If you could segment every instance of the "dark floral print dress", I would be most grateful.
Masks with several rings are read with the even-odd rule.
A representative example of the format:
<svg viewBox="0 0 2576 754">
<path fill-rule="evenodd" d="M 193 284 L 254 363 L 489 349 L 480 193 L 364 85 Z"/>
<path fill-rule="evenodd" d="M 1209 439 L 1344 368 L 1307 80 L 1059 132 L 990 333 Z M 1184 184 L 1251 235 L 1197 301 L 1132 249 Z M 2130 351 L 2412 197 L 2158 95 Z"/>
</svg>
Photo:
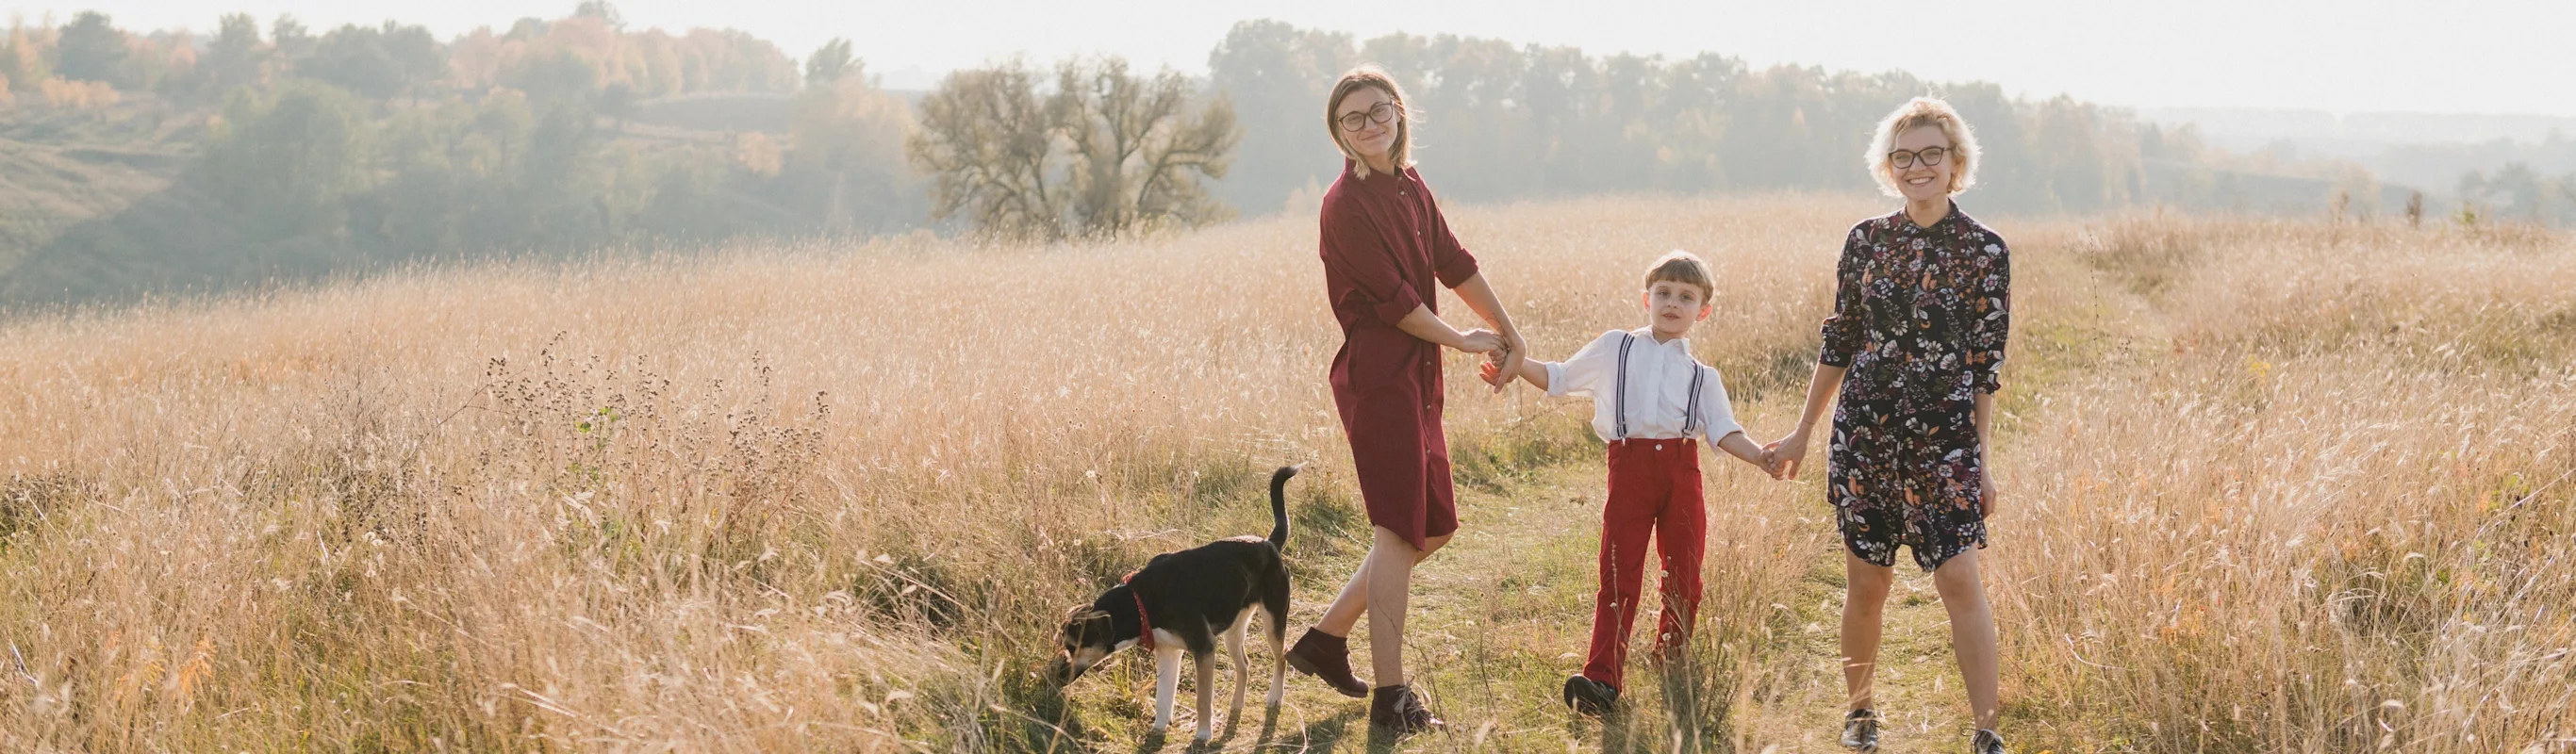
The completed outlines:
<svg viewBox="0 0 2576 754">
<path fill-rule="evenodd" d="M 1839 262 L 1834 314 L 1824 321 L 1821 363 L 1847 368 L 1833 424 L 1828 469 L 1829 494 L 1846 545 L 1854 555 L 1880 566 L 1893 566 L 1898 545 L 1910 546 L 1915 562 L 1928 572 L 1969 547 L 1987 543 L 1980 489 L 1985 471 L 1973 418 L 1974 394 L 1997 392 L 2009 325 L 2009 261 L 2005 240 L 1953 206 L 1948 214 L 1929 228 L 1917 225 L 1902 211 L 1861 222 L 1851 230 Z"/>
</svg>

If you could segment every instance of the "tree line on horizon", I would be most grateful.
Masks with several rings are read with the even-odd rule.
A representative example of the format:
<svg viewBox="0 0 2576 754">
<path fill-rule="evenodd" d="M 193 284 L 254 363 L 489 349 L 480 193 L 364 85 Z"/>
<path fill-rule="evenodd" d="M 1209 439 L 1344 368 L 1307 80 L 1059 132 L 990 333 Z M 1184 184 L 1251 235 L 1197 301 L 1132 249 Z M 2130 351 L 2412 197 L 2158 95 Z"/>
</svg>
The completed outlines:
<svg viewBox="0 0 2576 754">
<path fill-rule="evenodd" d="M 1446 35 L 1390 34 L 1368 39 L 1265 20 L 1239 22 L 1210 53 L 1206 78 L 1136 71 L 1112 56 L 1033 66 L 1018 59 L 952 73 L 917 98 L 882 91 L 846 39 L 799 58 L 739 30 L 629 30 L 612 4 L 589 0 L 561 19 L 525 19 L 440 40 L 419 25 L 347 25 L 317 33 L 284 16 L 264 25 L 246 14 L 226 15 L 204 40 L 183 31 L 128 33 L 94 11 L 57 26 L 14 23 L 0 46 L 0 119 L 49 123 L 37 132 L 156 142 L 185 156 L 173 185 L 115 216 L 79 224 L 0 266 L 0 301 L 63 300 L 309 277 L 493 253 L 564 255 L 606 247 L 699 244 L 745 235 L 865 234 L 934 226 L 1039 240 L 1130 233 L 1313 207 L 1342 164 L 1324 129 L 1321 103 L 1336 74 L 1364 61 L 1383 65 L 1407 87 L 1422 118 L 1417 153 L 1432 183 L 1452 202 L 1497 202 L 1595 194 L 1874 190 L 1860 159 L 1876 120 L 1907 97 L 1945 96 L 1969 119 L 1989 157 L 1968 204 L 1979 212 L 2062 213 L 2154 204 L 2193 209 L 2287 211 L 2391 211 L 2404 197 L 2347 162 L 2274 160 L 2208 148 L 2192 128 L 2167 128 L 2072 98 L 2013 99 L 1997 85 L 1791 66 L 1756 67 L 1718 53 L 1671 59 Z M 2576 182 L 2524 171 L 2468 176 L 2459 192 L 2494 217 L 2576 220 Z M 709 132 L 636 123 L 643 107 L 710 97 L 717 110 L 762 98 L 786 101 L 783 127 Z"/>
<path fill-rule="evenodd" d="M 749 233 L 868 233 L 915 226 L 926 203 L 901 157 L 909 116 L 901 100 L 877 89 L 842 40 L 799 62 L 767 42 L 736 31 L 627 30 L 611 4 L 592 0 L 562 19 L 521 19 L 504 32 L 482 28 L 442 43 L 418 25 L 344 26 L 316 36 L 285 16 L 264 29 L 246 14 L 229 15 L 201 46 L 182 33 L 126 34 L 96 12 L 81 13 L 57 31 L 18 25 L 0 48 L 0 71 L 11 83 L 56 81 L 111 93 L 85 100 L 22 99 L 10 107 L 69 141 L 117 141 L 179 149 L 185 162 L 167 190 L 138 198 L 121 214 L 78 224 L 18 260 L 0 280 L 0 300 L 42 302 L 298 279 L 494 253 L 564 255 L 606 247 L 707 242 Z M 633 125 L 638 106 L 648 101 L 711 95 L 791 97 L 783 132 L 674 132 Z M 118 115 L 117 91 L 153 98 L 126 104 L 147 114 Z"/>
</svg>

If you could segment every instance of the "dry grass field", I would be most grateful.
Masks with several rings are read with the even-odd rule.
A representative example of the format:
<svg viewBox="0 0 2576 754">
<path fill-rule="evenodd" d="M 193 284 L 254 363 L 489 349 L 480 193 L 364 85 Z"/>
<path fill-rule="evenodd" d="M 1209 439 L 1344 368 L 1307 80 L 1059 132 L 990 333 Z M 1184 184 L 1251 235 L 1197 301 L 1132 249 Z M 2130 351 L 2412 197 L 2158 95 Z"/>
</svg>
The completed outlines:
<svg viewBox="0 0 2576 754">
<path fill-rule="evenodd" d="M 1313 462 L 1290 487 L 1299 631 L 1353 567 L 1368 538 L 1323 374 L 1339 339 L 1325 307 L 1310 218 L 1246 222 L 1158 240 L 1037 249 L 918 239 L 739 250 L 700 258 L 434 270 L 308 291 L 0 321 L 0 751 L 1182 751 L 1188 738 L 1149 738 L 1151 664 L 1131 652 L 1060 693 L 1037 681 L 1055 619 L 1158 552 L 1268 528 L 1261 483 L 1274 465 Z M 2532 230 L 2142 216 L 1995 223 L 2015 245 L 2016 326 L 1995 450 L 2004 499 L 1985 562 L 2005 644 L 2006 729 L 2024 752 L 2576 752 L 2576 239 Z M 1393 742 L 1404 749 L 1832 751 L 1842 694 L 1833 648 L 1841 562 L 1816 472 L 1788 483 L 1712 454 L 1708 595 L 1691 658 L 1640 678 L 1633 711 L 1603 723 L 1573 719 L 1554 699 L 1586 636 L 1602 460 L 1582 402 L 1486 393 L 1455 357 L 1449 417 L 1465 523 L 1459 539 L 1419 571 L 1410 658 L 1450 732 Z M 1784 432 L 1813 358 L 1842 230 L 1885 207 L 1867 198 L 1778 197 L 1716 200 L 1605 199 L 1452 211 L 1540 355 L 1559 358 L 1602 329 L 1634 326 L 1637 270 L 1672 247 L 1708 256 L 1723 288 L 1694 348 L 1727 375 L 1739 416 L 1764 441 Z M 1892 603 L 1880 699 L 1893 751 L 1964 751 L 1966 709 L 1929 579 L 1907 572 Z M 1219 733 L 1225 750 L 1357 750 L 1370 746 L 1363 706 L 1296 675 L 1281 713 L 1266 717 L 1254 706 Z"/>
</svg>

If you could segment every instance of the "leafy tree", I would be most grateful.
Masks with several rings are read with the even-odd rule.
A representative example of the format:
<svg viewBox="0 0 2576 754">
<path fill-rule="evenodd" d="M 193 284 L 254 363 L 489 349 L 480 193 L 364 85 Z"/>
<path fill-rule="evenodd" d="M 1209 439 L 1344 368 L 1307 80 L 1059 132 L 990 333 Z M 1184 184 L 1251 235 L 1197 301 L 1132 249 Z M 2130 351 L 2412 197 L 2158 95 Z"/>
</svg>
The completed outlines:
<svg viewBox="0 0 2576 754">
<path fill-rule="evenodd" d="M 342 90 L 321 83 L 290 83 L 266 96 L 240 89 L 226 104 L 224 120 L 216 126 L 202 158 L 200 177 L 212 195 L 239 213 L 251 238 L 273 240 L 331 232 L 343 226 L 344 198 L 366 187 L 371 125 L 366 106 Z"/>
<path fill-rule="evenodd" d="M 1339 168 L 1339 153 L 1326 136 L 1321 106 L 1337 74 L 1355 65 L 1359 55 L 1349 34 L 1303 30 L 1279 21 L 1259 20 L 1238 23 L 1209 55 L 1210 89 L 1227 93 L 1244 127 L 1242 143 L 1227 178 L 1214 186 L 1220 196 L 1233 205 L 1257 211 L 1277 210 L 1300 187 L 1329 183 Z"/>
<path fill-rule="evenodd" d="M 129 52 L 125 33 L 115 28 L 106 15 L 93 11 L 83 11 L 62 29 L 57 45 L 58 62 L 55 71 L 65 79 L 77 81 L 100 81 L 116 83 L 120 69 Z"/>
<path fill-rule="evenodd" d="M 382 100 L 415 92 L 417 88 L 441 78 L 446 68 L 446 52 L 425 27 L 386 23 L 380 28 L 349 24 L 333 30 L 321 39 L 310 56 L 297 64 L 298 73 L 336 85 L 367 97 Z"/>
<path fill-rule="evenodd" d="M 402 91 L 414 97 L 419 96 L 421 89 L 445 78 L 448 68 L 448 51 L 423 25 L 400 26 L 388 20 L 382 29 L 383 47 L 398 73 Z"/>
<path fill-rule="evenodd" d="M 538 57 L 505 75 L 503 83 L 527 93 L 530 100 L 542 109 L 564 104 L 574 104 L 587 107 L 599 90 L 597 66 L 572 50 L 557 50 Z"/>
<path fill-rule="evenodd" d="M 808 87 L 828 87 L 837 83 L 847 76 L 859 71 L 849 39 L 836 38 L 829 41 L 807 59 L 805 80 Z"/>
<path fill-rule="evenodd" d="M 919 222 L 924 214 L 922 199 L 925 186 L 914 176 L 906 160 L 905 141 L 913 119 L 903 101 L 869 84 L 862 63 L 854 59 L 834 84 L 809 87 L 798 97 L 791 118 L 793 148 L 772 187 L 773 199 L 831 230 L 888 229 Z"/>
<path fill-rule="evenodd" d="M 608 0 L 585 0 L 576 7 L 573 17 L 597 19 L 608 29 L 613 31 L 622 30 L 624 23 L 621 13 Z"/>
<path fill-rule="evenodd" d="M 304 59 L 312 53 L 317 42 L 308 29 L 291 15 L 280 15 L 272 24 L 270 35 L 277 59 L 291 65 Z"/>
<path fill-rule="evenodd" d="M 309 57 L 297 62 L 296 72 L 300 75 L 331 84 L 356 94 L 374 99 L 388 99 L 401 92 L 403 81 L 402 72 L 384 46 L 381 33 L 373 28 L 348 24 L 324 34 Z"/>
<path fill-rule="evenodd" d="M 198 75 L 206 93 L 218 96 L 233 89 L 257 83 L 261 79 L 263 65 L 268 51 L 263 46 L 257 21 L 247 13 L 223 15 L 216 34 L 208 43 L 206 52 L 197 63 Z"/>
</svg>

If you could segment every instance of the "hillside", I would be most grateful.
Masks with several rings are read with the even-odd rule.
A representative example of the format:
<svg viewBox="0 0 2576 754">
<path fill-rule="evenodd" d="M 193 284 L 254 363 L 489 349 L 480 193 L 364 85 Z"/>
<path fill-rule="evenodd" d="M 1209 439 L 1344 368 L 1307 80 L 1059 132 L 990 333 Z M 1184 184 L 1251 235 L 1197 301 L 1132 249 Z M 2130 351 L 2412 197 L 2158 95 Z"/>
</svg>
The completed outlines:
<svg viewBox="0 0 2576 754">
<path fill-rule="evenodd" d="M 1259 487 L 1275 464 L 1313 463 L 1292 485 L 1295 617 L 1303 627 L 1353 566 L 1368 536 L 1323 375 L 1338 340 L 1317 285 L 1311 220 L 1279 217 L 1145 240 L 1036 248 L 930 239 L 747 246 L 698 257 L 467 266 L 267 294 L 0 322 L 0 473 L 0 636 L 14 683 L 0 684 L 0 749 L 111 751 L 228 749 L 1182 751 L 1184 742 L 1140 736 L 1152 672 L 1132 651 L 1061 693 L 1036 681 L 1057 618 L 1155 553 L 1268 527 Z M 2576 557 L 2576 237 L 2527 229 L 2147 215 L 1994 222 L 2013 245 L 2015 325 L 1995 452 L 2004 496 L 1985 563 L 2005 643 L 2005 725 L 2024 752 L 2544 751 L 2573 727 L 2576 576 L 2548 565 Z M 1405 749 L 1833 751 L 1838 551 L 1817 478 L 1780 484 L 1726 459 L 1709 461 L 1710 586 L 1692 656 L 1606 726 L 1569 717 L 1554 696 L 1583 635 L 1602 466 L 1580 402 L 1484 393 L 1453 355 L 1448 427 L 1458 465 L 1464 533 L 1421 572 L 1411 657 L 1452 732 L 1403 741 Z M 1740 419 L 1764 439 L 1783 431 L 1814 353 L 1839 237 L 1882 202 L 1853 196 L 1593 200 L 1454 209 L 1452 219 L 1544 357 L 1633 319 L 1635 269 L 1671 247 L 1708 255 L 1721 286 L 1696 355 L 1724 371 Z M 1964 711 L 1928 580 L 1908 573 L 1891 608 L 1881 697 L 1894 751 L 1955 751 Z M 1235 726 L 1222 748 L 1363 749 L 1363 706 L 1295 677 L 1285 710 Z"/>
</svg>

